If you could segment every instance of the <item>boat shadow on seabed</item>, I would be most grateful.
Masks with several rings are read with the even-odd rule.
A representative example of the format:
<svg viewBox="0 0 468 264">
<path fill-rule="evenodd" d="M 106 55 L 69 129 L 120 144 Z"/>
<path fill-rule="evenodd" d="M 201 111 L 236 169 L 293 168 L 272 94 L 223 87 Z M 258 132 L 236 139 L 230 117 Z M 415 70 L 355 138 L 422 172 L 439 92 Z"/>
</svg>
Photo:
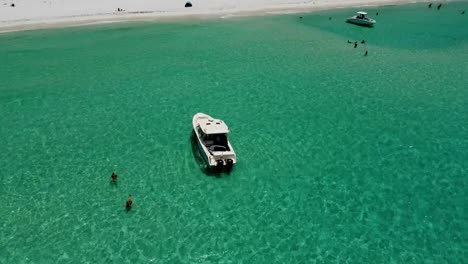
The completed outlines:
<svg viewBox="0 0 468 264">
<path fill-rule="evenodd" d="M 192 149 L 192 153 L 198 166 L 203 173 L 208 176 L 217 177 L 221 177 L 222 172 L 217 171 L 214 167 L 214 169 L 209 167 L 206 163 L 203 157 L 199 146 L 198 145 L 198 141 L 195 132 L 192 130 L 190 138 L 191 147 Z M 223 172 L 229 176 L 230 172 L 231 171 L 226 171 L 228 172 Z"/>
</svg>

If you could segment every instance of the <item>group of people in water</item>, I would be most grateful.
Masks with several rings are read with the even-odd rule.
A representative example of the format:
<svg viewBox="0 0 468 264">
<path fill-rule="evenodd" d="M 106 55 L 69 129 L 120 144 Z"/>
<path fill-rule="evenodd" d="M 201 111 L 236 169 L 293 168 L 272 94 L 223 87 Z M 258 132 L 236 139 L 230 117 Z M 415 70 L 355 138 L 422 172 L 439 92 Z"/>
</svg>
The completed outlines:
<svg viewBox="0 0 468 264">
<path fill-rule="evenodd" d="M 127 211 L 131 209 L 132 207 L 132 197 L 130 194 L 127 199 L 125 207 L 127 210 Z M 118 176 L 114 171 L 111 176 L 111 180 L 115 185 L 117 182 Z"/>
<path fill-rule="evenodd" d="M 442 6 L 442 3 L 441 3 L 437 6 L 437 10 L 440 10 Z M 428 8 L 432 8 L 432 3 L 429 3 Z M 465 14 L 465 10 L 464 9 L 461 13 L 462 15 Z"/>
<path fill-rule="evenodd" d="M 357 48 L 358 47 L 358 43 L 356 40 L 354 43 L 354 48 Z M 359 43 L 364 44 L 366 44 L 366 42 L 367 41 L 363 40 Z M 367 56 L 368 54 L 368 50 L 366 50 L 364 54 L 364 56 Z M 352 41 L 348 40 L 347 43 L 349 44 L 353 43 Z"/>
<path fill-rule="evenodd" d="M 437 7 L 438 11 L 442 6 L 442 3 L 440 3 Z M 431 2 L 428 6 L 430 9 L 432 7 L 432 3 Z"/>
<path fill-rule="evenodd" d="M 358 43 L 356 40 L 354 43 L 354 48 L 357 48 L 358 47 Z M 442 6 L 442 3 L 440 3 L 437 7 L 437 8 L 439 11 Z M 368 56 L 368 51 L 366 48 L 364 55 L 364 56 Z M 362 39 L 361 44 L 365 44 L 366 43 L 364 39 L 363 41 Z M 353 42 L 349 40 L 348 39 L 348 44 L 352 44 Z M 432 7 L 432 3 L 431 3 L 427 6 L 430 8 Z M 466 13 L 465 12 L 464 9 L 461 13 L 462 15 Z M 298 18 L 303 19 L 303 17 L 301 16 Z M 377 11 L 376 15 L 378 16 L 379 14 Z M 331 17 L 329 17 L 329 20 L 331 20 Z"/>
</svg>

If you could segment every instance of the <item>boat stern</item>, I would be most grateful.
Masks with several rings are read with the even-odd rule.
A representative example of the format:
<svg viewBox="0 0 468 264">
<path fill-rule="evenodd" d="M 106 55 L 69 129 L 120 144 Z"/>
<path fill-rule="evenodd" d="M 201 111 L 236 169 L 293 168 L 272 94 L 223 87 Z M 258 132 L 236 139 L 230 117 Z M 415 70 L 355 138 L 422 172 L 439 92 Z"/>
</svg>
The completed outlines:
<svg viewBox="0 0 468 264">
<path fill-rule="evenodd" d="M 214 169 L 218 172 L 220 172 L 224 171 L 228 172 L 232 171 L 234 165 L 237 161 L 236 156 L 234 152 L 223 152 L 221 153 L 212 153 L 212 154 L 209 158 L 210 169 Z"/>
</svg>

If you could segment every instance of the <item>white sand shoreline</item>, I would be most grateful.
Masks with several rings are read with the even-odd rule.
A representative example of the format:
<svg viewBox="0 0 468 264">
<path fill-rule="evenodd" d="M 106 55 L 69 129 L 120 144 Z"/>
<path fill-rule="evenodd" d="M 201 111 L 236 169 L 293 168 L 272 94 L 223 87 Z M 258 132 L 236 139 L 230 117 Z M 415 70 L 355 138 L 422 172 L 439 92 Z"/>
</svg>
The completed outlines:
<svg viewBox="0 0 468 264">
<path fill-rule="evenodd" d="M 238 0 L 234 3 L 226 0 L 198 0 L 191 1 L 194 7 L 188 8 L 183 7 L 186 1 L 157 0 L 150 2 L 143 0 L 102 0 L 97 3 L 92 0 L 80 0 L 78 5 L 70 0 L 0 0 L 0 33 L 15 31 L 76 26 L 92 25 L 96 24 L 137 21 L 197 20 L 195 19 L 222 18 L 289 13 L 302 13 L 337 8 L 393 5 L 422 2 L 430 2 L 426 0 L 319 0 L 306 2 L 297 0 Z M 117 12 L 117 8 L 122 8 L 126 11 Z M 11 7 L 11 3 L 15 3 L 15 7 Z"/>
</svg>

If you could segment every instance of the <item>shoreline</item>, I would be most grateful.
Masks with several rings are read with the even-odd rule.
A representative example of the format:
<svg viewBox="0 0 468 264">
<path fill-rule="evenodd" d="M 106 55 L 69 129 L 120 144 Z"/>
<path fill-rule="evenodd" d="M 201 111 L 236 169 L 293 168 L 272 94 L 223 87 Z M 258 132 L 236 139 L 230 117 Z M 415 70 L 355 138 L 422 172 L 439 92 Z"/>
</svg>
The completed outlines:
<svg viewBox="0 0 468 264">
<path fill-rule="evenodd" d="M 321 2 L 285 4 L 267 7 L 257 6 L 244 9 L 221 9 L 209 10 L 187 9 L 170 11 L 156 10 L 119 12 L 79 14 L 67 16 L 62 16 L 44 17 L 25 19 L 13 19 L 0 21 L 0 34 L 11 32 L 55 28 L 61 28 L 116 23 L 146 21 L 162 22 L 167 21 L 189 21 L 222 18 L 229 18 L 255 16 L 287 14 L 303 13 L 344 8 L 359 7 L 398 5 L 431 2 L 426 0 L 357 0 L 344 2 L 344 0 L 332 0 L 327 2 Z"/>
</svg>

